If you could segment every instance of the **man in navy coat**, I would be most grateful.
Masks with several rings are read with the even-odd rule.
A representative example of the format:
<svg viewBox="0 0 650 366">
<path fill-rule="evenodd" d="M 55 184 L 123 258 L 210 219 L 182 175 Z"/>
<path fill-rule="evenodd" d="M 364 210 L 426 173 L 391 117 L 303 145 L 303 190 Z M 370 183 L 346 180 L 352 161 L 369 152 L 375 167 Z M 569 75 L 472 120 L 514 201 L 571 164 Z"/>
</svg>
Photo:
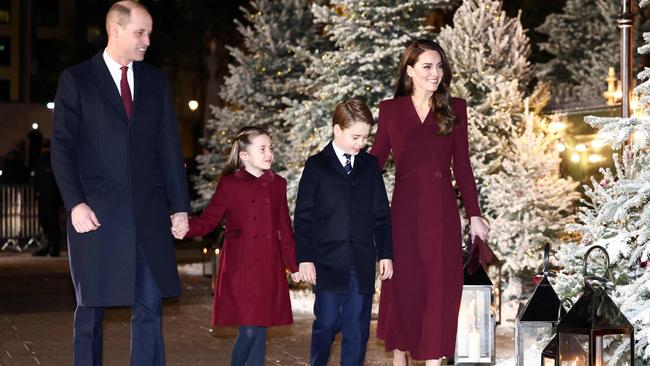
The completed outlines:
<svg viewBox="0 0 650 366">
<path fill-rule="evenodd" d="M 167 80 L 160 70 L 141 62 L 147 49 L 153 20 L 144 6 L 132 1 L 119 1 L 109 9 L 106 20 L 108 43 L 103 51 L 84 63 L 69 68 L 61 74 L 55 102 L 51 148 L 53 168 L 68 214 L 68 242 L 71 273 L 76 292 L 77 305 L 74 321 L 74 365 L 100 365 L 102 361 L 102 326 L 105 307 L 132 306 L 131 365 L 165 365 L 165 360 L 161 328 L 162 298 L 180 296 L 180 288 L 170 227 L 170 212 L 172 230 L 184 235 L 187 230 L 187 214 L 190 210 L 188 189 L 180 147 L 175 113 Z"/>
</svg>

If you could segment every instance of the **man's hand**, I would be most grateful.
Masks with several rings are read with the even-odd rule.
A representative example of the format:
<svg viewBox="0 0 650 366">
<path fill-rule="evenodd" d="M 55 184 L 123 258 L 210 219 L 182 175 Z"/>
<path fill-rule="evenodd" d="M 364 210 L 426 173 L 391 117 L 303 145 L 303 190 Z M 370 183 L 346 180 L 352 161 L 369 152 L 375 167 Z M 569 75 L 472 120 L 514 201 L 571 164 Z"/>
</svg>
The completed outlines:
<svg viewBox="0 0 650 366">
<path fill-rule="evenodd" d="M 390 259 L 381 259 L 379 262 L 380 280 L 382 280 L 391 279 L 393 275 L 393 267 L 392 260 Z"/>
<path fill-rule="evenodd" d="M 189 230 L 188 214 L 184 212 L 180 212 L 172 215 L 171 217 L 172 225 L 171 229 L 173 236 L 177 239 L 183 239 Z"/>
<path fill-rule="evenodd" d="M 95 214 L 89 206 L 85 203 L 81 203 L 75 206 L 74 206 L 71 212 L 71 221 L 74 228 L 77 233 L 86 233 L 98 229 L 101 225 Z"/>
<path fill-rule="evenodd" d="M 296 273 L 291 273 L 291 278 L 293 282 L 297 284 L 298 283 L 301 281 L 301 277 L 300 272 L 294 272 Z"/>
<path fill-rule="evenodd" d="M 302 280 L 313 285 L 317 284 L 316 283 L 316 272 L 314 263 L 310 262 L 303 262 L 299 264 L 299 272 Z"/>
</svg>

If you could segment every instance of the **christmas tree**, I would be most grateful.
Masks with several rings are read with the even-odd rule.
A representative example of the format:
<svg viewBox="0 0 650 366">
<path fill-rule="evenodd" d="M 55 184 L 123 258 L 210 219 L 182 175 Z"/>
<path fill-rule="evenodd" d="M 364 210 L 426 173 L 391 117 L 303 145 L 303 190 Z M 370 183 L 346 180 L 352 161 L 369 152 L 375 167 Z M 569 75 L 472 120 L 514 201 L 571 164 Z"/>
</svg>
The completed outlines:
<svg viewBox="0 0 650 366">
<path fill-rule="evenodd" d="M 301 54 L 310 54 L 311 62 L 303 77 L 310 81 L 305 84 L 304 93 L 311 97 L 307 100 L 285 100 L 290 106 L 284 113 L 285 120 L 294 122 L 290 135 L 290 143 L 294 152 L 293 159 L 288 170 L 281 173 L 289 180 L 289 197 L 294 197 L 304 161 L 309 156 L 320 150 L 332 138 L 331 117 L 337 103 L 355 97 L 365 102 L 376 113 L 376 107 L 380 101 L 393 96 L 399 58 L 408 42 L 420 38 L 431 38 L 431 28 L 425 25 L 425 14 L 441 7 L 448 6 L 448 0 L 333 0 L 326 6 L 312 5 L 315 22 L 323 27 L 323 31 L 334 46 L 331 51 L 310 53 L 305 50 Z M 389 191 L 392 186 L 392 174 L 387 174 Z"/>
<path fill-rule="evenodd" d="M 549 38 L 547 42 L 540 44 L 540 48 L 548 52 L 554 57 L 547 63 L 540 65 L 537 73 L 539 78 L 549 82 L 553 82 L 555 90 L 570 88 L 577 86 L 583 90 L 594 90 L 594 94 L 599 95 L 602 91 L 603 80 L 607 76 L 608 68 L 617 66 L 619 61 L 619 35 L 616 18 L 619 10 L 620 2 L 615 0 L 567 0 L 562 14 L 550 14 L 545 21 L 537 30 L 541 33 L 547 34 Z"/>
<path fill-rule="evenodd" d="M 646 110 L 642 115 L 625 118 L 605 118 L 587 117 L 586 121 L 593 126 L 599 128 L 598 137 L 611 145 L 613 150 L 618 151 L 613 157 L 615 164 L 614 169 L 602 169 L 602 181 L 592 180 L 590 187 L 586 187 L 586 198 L 581 204 L 578 223 L 569 227 L 581 236 L 581 241 L 566 244 L 558 254 L 559 261 L 564 268 L 558 276 L 558 292 L 563 296 L 575 296 L 583 288 L 582 257 L 589 247 L 598 244 L 607 250 L 611 263 L 610 269 L 613 288 L 609 292 L 612 298 L 635 328 L 635 349 L 639 364 L 647 364 L 650 358 L 650 272 L 647 268 L 650 256 L 650 119 L 648 115 L 650 103 L 650 69 L 647 68 L 638 75 L 642 83 L 635 90 Z M 644 33 L 645 45 L 638 50 L 642 54 L 650 53 L 650 33 Z M 625 344 L 612 344 L 615 353 L 620 356 Z M 645 6 L 649 1 L 642 1 L 640 5 Z"/>
<path fill-rule="evenodd" d="M 238 31 L 243 35 L 243 44 L 242 48 L 228 47 L 230 55 L 234 61 L 229 66 L 229 75 L 225 80 L 225 85 L 220 96 L 225 101 L 225 106 L 211 106 L 212 116 L 206 123 L 206 136 L 202 141 L 206 153 L 197 157 L 199 173 L 194 179 L 194 185 L 201 197 L 194 203 L 196 208 L 204 207 L 214 191 L 217 177 L 230 150 L 232 136 L 240 128 L 246 125 L 260 125 L 269 128 L 274 141 L 276 169 L 284 169 L 283 163 L 292 152 L 286 138 L 291 127 L 279 116 L 286 106 L 283 97 L 298 102 L 306 98 L 301 92 L 303 79 L 301 77 L 306 68 L 305 59 L 295 55 L 294 49 L 310 50 L 322 47 L 322 40 L 315 27 L 309 5 L 313 2 L 305 0 L 253 0 L 248 8 L 241 7 L 246 22 L 235 21 Z"/>
</svg>

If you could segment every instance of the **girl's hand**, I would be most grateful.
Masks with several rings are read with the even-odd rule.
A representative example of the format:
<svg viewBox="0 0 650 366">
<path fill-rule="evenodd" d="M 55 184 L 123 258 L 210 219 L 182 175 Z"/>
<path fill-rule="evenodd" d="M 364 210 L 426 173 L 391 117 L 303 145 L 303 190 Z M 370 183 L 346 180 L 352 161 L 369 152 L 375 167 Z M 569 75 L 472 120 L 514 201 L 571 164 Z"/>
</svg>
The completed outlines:
<svg viewBox="0 0 650 366">
<path fill-rule="evenodd" d="M 299 283 L 301 281 L 301 277 L 300 272 L 294 272 L 296 273 L 291 273 L 291 278 L 294 283 Z"/>
<path fill-rule="evenodd" d="M 472 242 L 477 235 L 481 240 L 486 241 L 488 237 L 488 234 L 490 229 L 487 223 L 482 217 L 478 216 L 474 216 L 470 218 L 470 232 Z"/>
</svg>

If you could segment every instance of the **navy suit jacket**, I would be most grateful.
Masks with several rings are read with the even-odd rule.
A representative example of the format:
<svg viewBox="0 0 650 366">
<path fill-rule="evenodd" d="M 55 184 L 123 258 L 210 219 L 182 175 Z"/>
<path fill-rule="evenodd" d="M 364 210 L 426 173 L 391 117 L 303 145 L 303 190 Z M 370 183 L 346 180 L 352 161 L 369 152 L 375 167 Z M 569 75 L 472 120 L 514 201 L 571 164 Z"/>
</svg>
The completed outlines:
<svg viewBox="0 0 650 366">
<path fill-rule="evenodd" d="M 375 263 L 377 259 L 392 259 L 392 240 L 390 210 L 381 170 L 375 157 L 363 151 L 356 155 L 352 172 L 348 175 L 334 151 L 331 142 L 319 153 L 311 157 L 307 161 L 300 181 L 294 217 L 294 227 L 298 262 L 311 262 L 315 264 L 317 277 L 314 291 L 323 292 L 348 293 L 350 270 L 353 265 L 358 277 L 359 289 L 362 294 L 374 294 L 375 271 Z"/>
<path fill-rule="evenodd" d="M 100 53 L 87 61 L 66 70 L 61 74 L 55 100 L 51 146 L 52 163 L 56 179 L 68 213 L 68 240 L 71 272 L 79 306 L 111 306 L 132 305 L 134 295 L 136 241 L 142 246 L 147 261 L 164 297 L 179 296 L 180 289 L 169 219 L 170 212 L 190 212 L 189 197 L 175 115 L 168 83 L 162 71 L 141 62 L 133 62 L 134 82 L 134 96 L 131 119 L 128 119 L 117 88 Z M 86 202 L 97 216 L 101 226 L 97 230 L 81 234 L 76 232 L 70 222 L 70 211 L 76 204 Z"/>
</svg>

